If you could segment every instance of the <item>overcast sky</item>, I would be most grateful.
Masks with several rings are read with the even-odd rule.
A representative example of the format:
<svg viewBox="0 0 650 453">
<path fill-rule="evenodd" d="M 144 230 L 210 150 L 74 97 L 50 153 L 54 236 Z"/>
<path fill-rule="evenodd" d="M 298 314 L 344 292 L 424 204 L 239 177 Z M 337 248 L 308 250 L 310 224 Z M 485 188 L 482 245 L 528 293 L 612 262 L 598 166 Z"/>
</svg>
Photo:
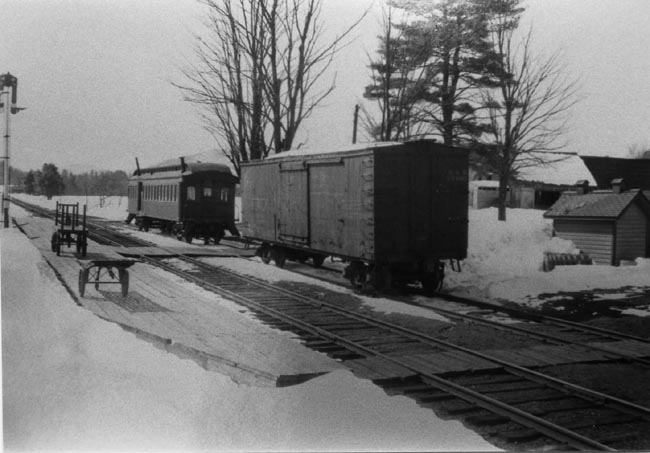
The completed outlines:
<svg viewBox="0 0 650 453">
<path fill-rule="evenodd" d="M 194 0 L 2 0 L 0 43 L 0 73 L 10 72 L 18 78 L 18 105 L 27 109 L 11 117 L 12 165 L 25 170 L 39 168 L 47 161 L 76 172 L 92 169 L 134 170 L 136 156 L 144 166 L 169 158 L 208 151 L 218 146 L 205 130 L 193 106 L 183 101 L 181 92 L 170 83 L 185 81 L 179 70 L 192 58 L 193 34 L 202 32 L 201 5 Z M 650 145 L 650 3 L 646 0 L 527 0 L 526 20 L 534 25 L 535 47 L 545 51 L 562 50 L 567 73 L 580 79 L 581 102 L 573 109 L 568 150 L 585 154 L 624 156 L 630 144 Z M 362 93 L 369 76 L 366 53 L 374 51 L 379 19 L 379 14 L 370 14 L 357 32 L 358 38 L 340 54 L 332 73 L 337 72 L 337 90 L 303 127 L 301 137 L 310 147 L 347 144 L 351 141 L 354 104 L 363 101 Z M 360 14 L 374 0 L 323 0 L 328 30 L 335 32 Z"/>
</svg>

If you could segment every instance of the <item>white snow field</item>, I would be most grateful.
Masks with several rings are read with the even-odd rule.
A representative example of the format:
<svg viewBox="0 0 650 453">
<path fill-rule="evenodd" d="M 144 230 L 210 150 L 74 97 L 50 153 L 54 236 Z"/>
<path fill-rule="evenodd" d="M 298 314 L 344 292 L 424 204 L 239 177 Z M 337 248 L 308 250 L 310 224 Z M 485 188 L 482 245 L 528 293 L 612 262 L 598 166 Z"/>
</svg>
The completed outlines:
<svg viewBox="0 0 650 453">
<path fill-rule="evenodd" d="M 4 440 L 5 450 L 212 451 L 252 451 L 487 450 L 496 448 L 456 422 L 439 420 L 432 411 L 419 408 L 413 401 L 400 397 L 387 397 L 381 389 L 342 370 L 294 386 L 278 389 L 247 387 L 164 352 L 76 306 L 27 238 L 14 228 L 0 231 L 0 252 L 2 260 L 2 308 Z M 542 211 L 517 209 L 507 211 L 508 222 L 498 222 L 496 209 L 470 210 L 469 251 L 460 273 L 447 272 L 446 291 L 536 305 L 538 294 L 599 288 L 650 287 L 650 259 L 638 259 L 629 266 L 562 266 L 549 273 L 540 271 L 544 251 L 566 252 L 574 250 L 573 243 L 551 237 L 551 222 L 542 217 Z M 100 208 L 98 197 L 61 197 L 60 201 L 88 204 L 88 214 L 121 221 L 126 217 L 126 199 L 112 197 Z M 252 260 L 230 259 L 233 266 L 269 280 L 306 280 L 323 286 L 328 284 Z M 396 311 L 434 317 L 425 310 L 378 298 L 363 298 L 366 303 L 381 311 Z M 52 207 L 56 200 L 17 195 L 24 200 Z M 631 315 L 649 316 L 650 308 L 636 307 L 625 312 Z M 149 233 L 138 233 L 163 244 L 172 239 Z M 12 216 L 26 215 L 20 208 L 12 207 Z"/>
<path fill-rule="evenodd" d="M 420 408 L 411 398 L 387 396 L 380 388 L 345 371 L 336 371 L 299 385 L 282 388 L 259 388 L 234 383 L 230 378 L 203 369 L 193 362 L 165 352 L 77 306 L 32 244 L 17 228 L 0 229 L 2 319 L 4 451 L 338 451 L 497 450 L 493 446 L 457 422 L 438 419 L 431 410 Z M 88 211 L 94 215 L 123 219 L 125 203 L 115 203 L 100 210 L 93 206 Z M 27 214 L 12 205 L 12 216 L 19 218 Z"/>
</svg>

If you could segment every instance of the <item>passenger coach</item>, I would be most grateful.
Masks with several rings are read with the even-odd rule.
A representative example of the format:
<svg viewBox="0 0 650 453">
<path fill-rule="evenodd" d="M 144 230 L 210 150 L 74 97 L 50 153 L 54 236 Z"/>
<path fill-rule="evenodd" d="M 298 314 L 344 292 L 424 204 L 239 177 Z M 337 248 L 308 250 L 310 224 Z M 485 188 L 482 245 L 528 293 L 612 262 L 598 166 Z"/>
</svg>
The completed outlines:
<svg viewBox="0 0 650 453">
<path fill-rule="evenodd" d="M 234 223 L 235 186 L 238 180 L 226 165 L 214 163 L 187 163 L 181 157 L 177 163 L 165 164 L 156 167 L 136 169 L 129 180 L 128 193 L 128 223 L 135 219 L 137 226 L 146 231 L 152 227 L 158 227 L 164 232 L 174 235 L 190 243 L 193 238 L 202 238 L 206 244 L 211 240 L 218 244 L 227 230 L 234 235 L 239 235 Z"/>
</svg>

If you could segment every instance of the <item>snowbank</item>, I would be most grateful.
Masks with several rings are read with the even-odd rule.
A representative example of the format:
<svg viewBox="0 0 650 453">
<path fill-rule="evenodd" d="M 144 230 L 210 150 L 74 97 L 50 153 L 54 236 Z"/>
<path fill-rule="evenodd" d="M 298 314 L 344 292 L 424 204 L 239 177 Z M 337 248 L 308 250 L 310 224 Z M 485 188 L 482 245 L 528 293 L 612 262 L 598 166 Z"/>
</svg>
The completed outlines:
<svg viewBox="0 0 650 453">
<path fill-rule="evenodd" d="M 576 291 L 600 288 L 620 288 L 624 286 L 650 287 L 650 259 L 637 258 L 635 265 L 618 267 L 598 265 L 572 266 L 559 266 L 551 272 L 542 272 L 541 267 L 545 251 L 561 253 L 576 252 L 573 242 L 552 237 L 552 221 L 543 218 L 543 211 L 526 209 L 508 209 L 505 223 L 497 221 L 497 208 L 469 210 L 469 233 L 468 256 L 462 264 L 462 273 L 447 272 L 446 287 L 448 291 L 496 299 L 504 299 L 519 303 L 526 301 L 533 304 L 536 296 L 543 293 L 555 293 L 559 291 Z"/>
<path fill-rule="evenodd" d="M 110 220 L 125 220 L 127 216 L 127 197 L 121 196 L 100 197 L 96 196 L 56 196 L 49 200 L 44 196 L 37 196 L 17 193 L 19 194 L 12 194 L 12 197 L 35 205 L 54 210 L 57 202 L 69 204 L 79 203 L 81 212 L 86 204 L 87 215 L 104 218 Z"/>
<path fill-rule="evenodd" d="M 337 371 L 297 386 L 277 389 L 246 387 L 216 373 L 205 371 L 192 361 L 184 360 L 160 350 L 77 306 L 25 236 L 12 228 L 0 231 L 0 249 L 2 281 L 2 311 L 4 446 L 7 451 L 29 450 L 188 451 L 255 451 L 440 450 L 496 450 L 492 446 L 456 422 L 439 420 L 432 411 L 419 408 L 414 401 L 403 397 L 390 397 L 368 381 L 358 379 L 346 371 Z"/>
</svg>

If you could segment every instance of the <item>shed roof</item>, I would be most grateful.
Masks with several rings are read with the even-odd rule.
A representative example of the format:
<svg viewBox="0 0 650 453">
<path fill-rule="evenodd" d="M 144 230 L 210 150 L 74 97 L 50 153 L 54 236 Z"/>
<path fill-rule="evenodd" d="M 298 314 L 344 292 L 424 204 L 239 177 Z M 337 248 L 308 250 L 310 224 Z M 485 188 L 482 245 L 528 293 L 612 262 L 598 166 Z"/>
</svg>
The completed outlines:
<svg viewBox="0 0 650 453">
<path fill-rule="evenodd" d="M 615 219 L 619 217 L 631 203 L 638 199 L 644 204 L 644 208 L 647 212 L 648 201 L 640 190 L 634 190 L 621 193 L 605 192 L 595 192 L 584 194 L 579 194 L 575 192 L 567 192 L 563 193 L 556 203 L 544 213 L 544 217 L 549 218 L 604 218 Z"/>
<path fill-rule="evenodd" d="M 518 172 L 517 179 L 530 182 L 536 182 L 564 186 L 572 186 L 579 180 L 587 180 L 594 186 L 595 180 L 592 176 L 589 170 L 579 155 L 563 153 L 542 153 L 553 155 L 558 158 L 565 156 L 565 160 L 549 164 L 530 167 L 522 169 Z"/>
</svg>

